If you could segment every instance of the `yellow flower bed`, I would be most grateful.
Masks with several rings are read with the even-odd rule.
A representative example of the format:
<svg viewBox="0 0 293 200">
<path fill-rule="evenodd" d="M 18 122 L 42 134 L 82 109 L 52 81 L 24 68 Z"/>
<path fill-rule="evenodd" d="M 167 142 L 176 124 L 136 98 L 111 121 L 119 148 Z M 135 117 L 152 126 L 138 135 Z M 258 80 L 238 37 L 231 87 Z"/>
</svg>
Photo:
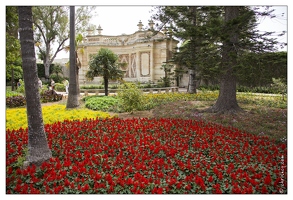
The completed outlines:
<svg viewBox="0 0 293 200">
<path fill-rule="evenodd" d="M 93 111 L 85 108 L 75 109 L 69 109 L 67 110 L 65 105 L 60 105 L 56 104 L 56 105 L 42 107 L 42 112 L 43 116 L 44 124 L 51 124 L 56 122 L 59 121 L 61 122 L 65 120 L 81 120 L 87 118 L 87 119 L 94 118 L 111 118 L 111 115 L 105 112 L 97 111 Z M 26 108 L 14 108 L 12 109 L 6 109 L 6 129 L 18 129 L 21 127 L 23 128 L 27 128 L 27 119 Z"/>
<path fill-rule="evenodd" d="M 200 100 L 209 101 L 216 100 L 218 96 L 218 92 L 217 91 L 215 92 L 201 92 L 196 94 L 182 93 L 162 93 L 150 94 L 144 95 L 145 99 L 148 101 L 155 101 L 153 100 L 160 101 L 165 101 L 169 102 L 183 100 Z"/>
</svg>

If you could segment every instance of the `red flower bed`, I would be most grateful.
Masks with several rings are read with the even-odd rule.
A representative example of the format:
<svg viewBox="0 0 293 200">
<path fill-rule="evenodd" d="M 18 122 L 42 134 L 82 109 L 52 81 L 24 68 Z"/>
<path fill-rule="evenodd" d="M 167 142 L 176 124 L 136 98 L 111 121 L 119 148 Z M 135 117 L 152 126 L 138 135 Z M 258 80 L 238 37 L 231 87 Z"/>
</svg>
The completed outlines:
<svg viewBox="0 0 293 200">
<path fill-rule="evenodd" d="M 226 128 L 218 125 L 191 120 L 165 119 L 133 119 L 125 120 L 115 118 L 102 120 L 67 121 L 44 126 L 53 156 L 48 162 L 43 163 L 41 167 L 32 166 L 22 170 L 17 166 L 18 156 L 24 156 L 23 150 L 27 144 L 27 129 L 7 130 L 6 135 L 6 193 L 64 193 L 68 194 L 85 193 L 181 193 L 266 193 L 287 193 L 287 145 L 274 143 L 265 137 L 260 137 L 245 133 L 233 128 Z"/>
</svg>

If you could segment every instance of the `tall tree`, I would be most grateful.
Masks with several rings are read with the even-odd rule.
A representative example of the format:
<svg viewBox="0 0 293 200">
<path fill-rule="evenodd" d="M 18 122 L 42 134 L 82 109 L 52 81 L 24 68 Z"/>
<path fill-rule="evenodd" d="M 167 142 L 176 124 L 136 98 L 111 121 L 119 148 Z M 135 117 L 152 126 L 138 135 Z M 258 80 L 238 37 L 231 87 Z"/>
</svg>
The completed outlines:
<svg viewBox="0 0 293 200">
<path fill-rule="evenodd" d="M 64 49 L 66 41 L 69 39 L 68 13 L 68 8 L 65 6 L 37 6 L 33 8 L 34 24 L 36 26 L 35 33 L 36 46 L 38 47 L 39 54 L 39 58 L 43 61 L 45 68 L 45 75 L 48 79 L 49 75 L 49 70 L 50 66 L 56 57 L 58 53 Z M 92 12 L 94 11 L 96 6 L 82 6 L 77 9 L 77 13 L 75 21 L 76 30 L 77 30 L 82 34 L 84 33 L 90 20 L 93 16 Z M 57 42 L 57 49 L 52 48 Z"/>
<path fill-rule="evenodd" d="M 77 89 L 78 78 L 76 62 L 75 40 L 75 8 L 74 6 L 70 6 L 70 67 L 69 86 L 69 92 L 68 97 L 67 104 L 66 108 L 74 108 L 79 106 L 79 93 Z"/>
<path fill-rule="evenodd" d="M 27 116 L 28 120 L 28 154 L 27 158 L 26 163 L 39 165 L 43 162 L 51 158 L 52 154 L 48 146 L 46 135 L 44 129 L 40 99 L 38 87 L 38 81 L 36 59 L 35 55 L 34 42 L 33 31 L 32 10 L 31 6 L 18 7 L 19 15 L 19 29 L 21 49 L 22 63 L 24 78 L 25 88 Z"/>
<path fill-rule="evenodd" d="M 45 67 L 45 77 L 49 79 L 49 74 L 50 66 L 59 52 L 63 50 L 65 43 L 68 39 L 68 13 L 66 7 L 60 6 L 33 6 L 33 12 L 34 26 L 36 27 L 35 31 L 35 35 L 36 45 L 38 49 L 38 57 L 42 60 Z M 57 41 L 57 48 L 53 53 L 53 46 Z"/>
<path fill-rule="evenodd" d="M 109 49 L 103 48 L 102 47 L 96 55 L 91 55 L 90 61 L 89 64 L 89 69 L 86 74 L 86 78 L 89 80 L 93 80 L 95 76 L 103 76 L 104 82 L 105 91 L 105 95 L 108 96 L 108 87 L 109 79 L 115 80 L 123 77 L 123 72 L 119 68 L 117 61 L 118 61 L 118 56 L 113 52 Z"/>
<path fill-rule="evenodd" d="M 18 38 L 18 8 L 15 6 L 6 6 L 6 81 L 11 81 L 12 89 L 13 91 L 15 84 L 15 80 L 22 79 L 21 57 L 20 54 L 20 44 Z"/>
<path fill-rule="evenodd" d="M 78 46 L 82 43 L 83 39 L 82 33 L 81 35 L 80 33 L 76 35 L 75 40 L 75 59 L 76 75 L 77 80 L 76 87 L 77 93 L 80 94 L 79 81 L 79 70 L 81 66 L 81 63 L 79 58 L 78 57 L 78 50 L 83 56 L 84 52 L 84 47 L 82 47 Z M 66 46 L 65 49 L 66 52 L 69 52 L 71 48 L 70 46 Z M 70 66 L 70 61 L 66 63 L 66 66 Z"/>
<path fill-rule="evenodd" d="M 224 6 L 224 23 L 222 27 L 220 36 L 221 46 L 221 51 L 220 70 L 219 74 L 220 80 L 220 87 L 219 96 L 215 104 L 210 108 L 207 111 L 224 113 L 222 112 L 230 112 L 234 113 L 242 110 L 237 103 L 236 94 L 236 90 L 237 78 L 239 74 L 241 57 L 248 52 L 266 52 L 275 51 L 278 43 L 275 38 L 267 38 L 273 32 L 266 32 L 262 34 L 256 29 L 256 21 L 258 13 L 250 7 L 246 6 Z M 271 12 L 263 12 L 259 15 L 269 15 Z"/>
<path fill-rule="evenodd" d="M 205 6 L 197 9 L 197 28 L 192 29 L 193 25 L 188 25 L 193 20 L 183 20 L 188 19 L 186 15 L 189 12 L 166 12 L 162 14 L 164 23 L 173 20 L 175 29 L 175 36 L 177 28 L 177 36 L 185 40 L 191 40 L 184 46 L 182 54 L 179 51 L 179 60 L 183 60 L 186 64 L 193 63 L 189 68 L 191 69 L 202 70 L 196 73 L 201 75 L 201 73 L 208 68 L 214 72 L 217 72 L 220 79 L 221 85 L 219 97 L 217 103 L 208 111 L 219 112 L 236 112 L 240 110 L 236 100 L 236 86 L 238 69 L 242 55 L 248 52 L 266 52 L 275 51 L 277 42 L 276 38 L 268 37 L 274 33 L 270 32 L 260 33 L 256 28 L 256 22 L 257 16 L 270 16 L 271 11 L 267 10 L 263 13 L 256 8 L 245 6 L 226 7 L 224 6 L 215 7 Z M 197 42 L 196 48 L 188 49 L 194 46 L 192 42 Z M 186 57 L 182 59 L 183 55 L 187 55 Z M 192 41 L 192 37 L 197 39 Z M 178 7 L 172 10 L 178 10 Z"/>
<path fill-rule="evenodd" d="M 236 46 L 239 42 L 239 27 L 240 23 L 236 20 L 239 16 L 239 11 L 240 13 L 239 7 L 235 6 L 226 6 L 225 9 L 225 25 L 226 27 L 225 32 L 225 36 L 223 37 L 222 60 L 222 74 L 220 80 L 220 93 L 215 105 L 210 109 L 214 112 L 222 112 L 233 111 L 233 112 L 241 110 L 237 103 L 236 96 L 236 75 L 233 68 L 237 65 L 237 52 L 238 50 Z"/>
<path fill-rule="evenodd" d="M 221 13 L 214 7 L 190 6 L 161 6 L 156 8 L 158 12 L 152 17 L 156 20 L 162 22 L 157 26 L 159 30 L 164 26 L 167 26 L 172 32 L 175 37 L 184 42 L 184 45 L 181 46 L 177 52 L 174 52 L 174 62 L 178 64 L 182 64 L 189 69 L 189 74 L 188 93 L 196 93 L 196 85 L 199 74 L 200 76 L 199 69 L 202 64 L 203 66 L 203 58 L 202 54 L 201 49 L 209 45 L 211 39 L 207 29 L 207 24 L 212 22 L 214 26 L 215 25 Z"/>
</svg>

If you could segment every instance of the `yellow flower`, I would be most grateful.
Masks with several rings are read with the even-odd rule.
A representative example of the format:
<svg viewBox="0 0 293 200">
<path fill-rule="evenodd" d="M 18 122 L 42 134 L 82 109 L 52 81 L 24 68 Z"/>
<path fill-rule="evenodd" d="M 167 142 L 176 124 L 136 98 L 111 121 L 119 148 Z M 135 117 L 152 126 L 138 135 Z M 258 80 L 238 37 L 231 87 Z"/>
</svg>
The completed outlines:
<svg viewBox="0 0 293 200">
<path fill-rule="evenodd" d="M 44 124 L 51 124 L 59 121 L 61 122 L 65 120 L 82 120 L 85 118 L 89 119 L 92 118 L 109 118 L 113 117 L 109 114 L 105 112 L 97 111 L 90 110 L 86 108 L 70 109 L 66 109 L 66 105 L 61 105 L 55 104 L 57 105 L 46 106 L 42 107 L 42 111 Z M 27 128 L 27 119 L 26 108 L 13 108 L 11 109 L 6 109 L 6 129 L 19 129 L 20 127 L 25 128 Z"/>
</svg>

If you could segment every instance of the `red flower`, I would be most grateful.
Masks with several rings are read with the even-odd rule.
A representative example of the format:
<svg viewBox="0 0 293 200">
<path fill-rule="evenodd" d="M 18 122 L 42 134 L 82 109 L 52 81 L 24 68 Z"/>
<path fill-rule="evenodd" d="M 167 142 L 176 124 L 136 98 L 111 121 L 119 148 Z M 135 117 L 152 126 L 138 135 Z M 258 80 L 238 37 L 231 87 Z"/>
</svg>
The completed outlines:
<svg viewBox="0 0 293 200">
<path fill-rule="evenodd" d="M 210 182 L 214 181 L 213 180 L 213 177 L 211 175 L 208 180 Z"/>
<path fill-rule="evenodd" d="M 81 190 L 84 194 L 88 189 L 89 191 L 89 187 L 90 188 L 88 184 L 85 184 L 81 189 Z"/>
<path fill-rule="evenodd" d="M 264 186 L 262 188 L 262 192 L 261 190 L 262 194 L 268 194 L 267 188 Z"/>
<path fill-rule="evenodd" d="M 269 173 L 267 173 L 267 175 L 264 180 L 264 183 L 268 185 L 271 185 L 272 179 L 271 181 L 271 177 Z"/>
<path fill-rule="evenodd" d="M 163 188 L 158 187 L 160 188 L 155 188 L 151 191 L 153 195 L 154 194 L 162 194 L 163 192 Z"/>
</svg>

